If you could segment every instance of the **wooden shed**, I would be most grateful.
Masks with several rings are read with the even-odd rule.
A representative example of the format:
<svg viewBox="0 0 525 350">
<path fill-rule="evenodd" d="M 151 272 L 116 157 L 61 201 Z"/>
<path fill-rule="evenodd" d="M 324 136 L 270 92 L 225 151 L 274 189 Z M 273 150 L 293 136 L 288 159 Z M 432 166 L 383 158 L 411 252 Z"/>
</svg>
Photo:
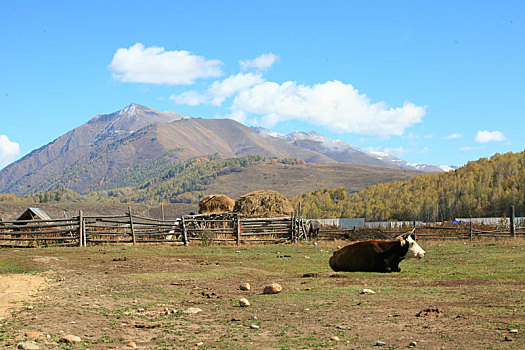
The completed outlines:
<svg viewBox="0 0 525 350">
<path fill-rule="evenodd" d="M 43 210 L 39 208 L 31 208 L 26 209 L 24 212 L 17 220 L 52 220 L 50 216 Z"/>
</svg>

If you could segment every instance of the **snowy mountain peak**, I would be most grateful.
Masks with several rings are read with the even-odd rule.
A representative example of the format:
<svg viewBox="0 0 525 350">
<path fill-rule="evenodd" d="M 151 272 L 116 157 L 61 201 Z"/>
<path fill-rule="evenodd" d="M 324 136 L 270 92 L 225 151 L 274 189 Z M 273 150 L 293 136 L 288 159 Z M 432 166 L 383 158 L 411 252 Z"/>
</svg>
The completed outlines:
<svg viewBox="0 0 525 350">
<path fill-rule="evenodd" d="M 138 110 L 144 110 L 147 108 L 133 103 L 117 112 L 118 115 L 123 116 L 136 115 L 138 114 Z"/>
<path fill-rule="evenodd" d="M 138 130 L 150 124 L 162 122 L 170 122 L 187 118 L 183 115 L 172 111 L 161 112 L 151 108 L 134 103 L 131 104 L 120 110 L 109 114 L 99 115 L 96 116 L 89 121 L 92 123 L 98 123 L 102 122 L 106 124 L 104 128 L 108 133 L 119 133 L 123 132 L 130 133 Z"/>
<path fill-rule="evenodd" d="M 306 132 L 294 131 L 287 134 L 282 134 L 263 128 L 254 128 L 261 136 L 270 137 L 276 137 L 294 145 L 321 153 L 337 162 L 341 162 L 392 168 L 417 170 L 431 172 L 448 171 L 447 168 L 424 164 L 409 163 L 387 153 L 374 151 L 364 150 L 346 143 L 340 140 L 334 140 L 314 131 Z"/>
<path fill-rule="evenodd" d="M 322 141 L 328 140 L 328 138 L 314 131 L 306 132 L 294 131 L 286 135 L 287 139 L 292 140 L 290 141 L 309 139 L 309 140 Z"/>
</svg>

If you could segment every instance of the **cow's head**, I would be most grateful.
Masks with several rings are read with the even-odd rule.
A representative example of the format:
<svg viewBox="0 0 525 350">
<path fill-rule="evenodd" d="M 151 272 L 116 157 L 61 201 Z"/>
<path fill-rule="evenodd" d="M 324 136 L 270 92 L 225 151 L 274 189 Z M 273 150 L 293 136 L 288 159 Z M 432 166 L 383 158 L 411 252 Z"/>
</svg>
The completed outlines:
<svg viewBox="0 0 525 350">
<path fill-rule="evenodd" d="M 408 249 L 406 255 L 403 257 L 408 258 L 416 258 L 421 259 L 425 256 L 425 252 L 417 243 L 414 238 L 412 234 L 411 234 L 404 237 L 400 236 L 401 241 L 402 241 L 401 245 L 408 244 Z"/>
</svg>

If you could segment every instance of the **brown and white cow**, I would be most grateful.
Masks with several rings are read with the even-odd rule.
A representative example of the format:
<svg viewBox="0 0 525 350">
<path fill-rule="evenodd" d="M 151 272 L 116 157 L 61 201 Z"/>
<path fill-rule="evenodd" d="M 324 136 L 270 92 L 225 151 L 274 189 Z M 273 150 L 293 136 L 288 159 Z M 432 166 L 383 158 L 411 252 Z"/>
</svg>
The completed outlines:
<svg viewBox="0 0 525 350">
<path fill-rule="evenodd" d="M 372 272 L 401 272 L 399 264 L 403 259 L 410 258 L 417 258 L 421 259 L 425 256 L 425 252 L 415 241 L 413 235 L 398 236 L 395 240 L 372 240 L 355 242 L 335 251 L 329 261 L 331 268 L 336 272 L 340 271 L 351 272 L 357 271 Z"/>
</svg>

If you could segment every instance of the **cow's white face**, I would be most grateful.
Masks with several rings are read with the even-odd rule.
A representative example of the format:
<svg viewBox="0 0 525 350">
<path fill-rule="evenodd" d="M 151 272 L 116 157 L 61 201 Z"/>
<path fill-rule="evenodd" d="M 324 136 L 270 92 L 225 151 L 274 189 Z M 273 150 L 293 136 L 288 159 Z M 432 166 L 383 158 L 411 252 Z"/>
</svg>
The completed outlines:
<svg viewBox="0 0 525 350">
<path fill-rule="evenodd" d="M 406 252 L 405 258 L 416 258 L 421 259 L 425 256 L 425 252 L 416 242 L 412 237 L 413 236 L 409 236 L 404 240 L 406 240 L 406 244 L 410 245 L 409 246 L 407 253 Z"/>
</svg>

